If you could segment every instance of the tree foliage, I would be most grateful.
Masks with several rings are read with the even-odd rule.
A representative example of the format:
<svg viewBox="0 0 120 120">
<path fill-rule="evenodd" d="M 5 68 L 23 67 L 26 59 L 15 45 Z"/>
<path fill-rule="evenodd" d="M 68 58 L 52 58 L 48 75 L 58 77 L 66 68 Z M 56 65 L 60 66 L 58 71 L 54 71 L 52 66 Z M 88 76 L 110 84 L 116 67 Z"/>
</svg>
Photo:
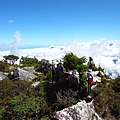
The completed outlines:
<svg viewBox="0 0 120 120">
<path fill-rule="evenodd" d="M 39 62 L 37 58 L 36 57 L 32 58 L 24 57 L 22 56 L 20 60 L 20 63 L 21 67 L 29 67 L 34 66 L 35 68 L 35 69 L 39 66 Z"/>
<path fill-rule="evenodd" d="M 9 72 L 9 64 L 7 62 L 1 61 L 0 62 L 0 72 Z"/>
<path fill-rule="evenodd" d="M 100 65 L 100 63 L 98 67 L 95 66 L 93 70 L 94 71 L 102 71 L 104 74 L 104 70 Z"/>
<path fill-rule="evenodd" d="M 15 63 L 19 58 L 18 56 L 14 55 L 6 55 L 8 56 L 3 56 L 3 57 L 7 63 L 9 61 L 10 64 L 14 65 Z"/>
<path fill-rule="evenodd" d="M 64 65 L 67 70 L 71 70 L 80 68 L 81 66 L 79 65 L 83 65 L 82 66 L 84 65 L 82 64 L 86 62 L 86 58 L 84 56 L 80 58 L 79 58 L 71 52 L 69 53 L 68 53 L 63 57 Z"/>
</svg>

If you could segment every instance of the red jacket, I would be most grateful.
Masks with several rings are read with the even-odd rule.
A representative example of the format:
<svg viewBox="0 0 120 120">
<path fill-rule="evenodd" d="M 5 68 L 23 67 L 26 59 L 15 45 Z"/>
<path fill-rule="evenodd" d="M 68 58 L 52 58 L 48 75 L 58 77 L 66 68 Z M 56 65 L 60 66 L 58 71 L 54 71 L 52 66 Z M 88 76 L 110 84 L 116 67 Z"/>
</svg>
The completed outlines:
<svg viewBox="0 0 120 120">
<path fill-rule="evenodd" d="M 91 86 L 93 83 L 93 78 L 88 78 L 88 82 Z"/>
</svg>

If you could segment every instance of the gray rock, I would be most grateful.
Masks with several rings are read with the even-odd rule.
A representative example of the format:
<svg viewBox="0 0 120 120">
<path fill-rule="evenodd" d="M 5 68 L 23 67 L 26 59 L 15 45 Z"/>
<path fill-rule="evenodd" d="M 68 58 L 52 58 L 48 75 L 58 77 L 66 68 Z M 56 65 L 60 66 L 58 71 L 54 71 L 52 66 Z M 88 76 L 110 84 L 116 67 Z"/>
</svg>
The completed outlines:
<svg viewBox="0 0 120 120">
<path fill-rule="evenodd" d="M 36 78 L 38 77 L 32 73 L 34 72 L 28 71 L 27 71 L 23 69 L 18 68 L 19 72 L 19 79 L 22 80 L 26 80 L 31 81 Z"/>
<path fill-rule="evenodd" d="M 94 109 L 93 100 L 91 102 L 87 103 L 87 102 L 83 100 L 83 101 L 77 103 L 77 104 L 70 107 L 66 108 L 61 111 L 56 112 L 55 118 L 61 120 L 102 120 L 97 113 L 96 113 Z"/>
<path fill-rule="evenodd" d="M 19 68 L 15 69 L 8 75 L 9 79 L 14 80 L 24 80 L 31 81 L 36 78 L 38 77 L 32 73 L 35 72 L 34 68 L 32 67 L 26 67 L 24 68 Z"/>
<path fill-rule="evenodd" d="M 2 72 L 0 72 L 0 80 L 4 80 L 2 79 L 7 78 L 7 74 L 5 74 Z"/>
<path fill-rule="evenodd" d="M 38 82 L 34 82 L 31 86 L 33 87 L 37 87 L 40 83 L 40 81 L 36 81 Z"/>
<path fill-rule="evenodd" d="M 30 67 L 26 67 L 22 68 L 24 70 L 32 73 L 35 72 L 34 66 Z"/>
</svg>

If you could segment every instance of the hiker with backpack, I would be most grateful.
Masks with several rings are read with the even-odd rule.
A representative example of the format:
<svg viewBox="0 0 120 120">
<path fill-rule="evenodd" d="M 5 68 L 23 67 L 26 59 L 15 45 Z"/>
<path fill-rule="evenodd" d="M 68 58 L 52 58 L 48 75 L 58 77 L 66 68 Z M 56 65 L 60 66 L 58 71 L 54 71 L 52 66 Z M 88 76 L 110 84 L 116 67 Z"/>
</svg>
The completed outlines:
<svg viewBox="0 0 120 120">
<path fill-rule="evenodd" d="M 79 86 L 80 80 L 79 79 L 79 75 L 78 75 L 76 70 L 73 70 L 71 76 L 70 74 L 69 81 L 70 85 L 73 90 L 79 90 Z"/>
<path fill-rule="evenodd" d="M 91 88 L 93 84 L 93 76 L 92 69 L 89 69 L 87 72 L 87 76 L 88 88 L 88 95 L 92 94 L 91 93 Z"/>
<path fill-rule="evenodd" d="M 58 63 L 55 69 L 55 74 L 54 75 L 55 79 L 55 83 L 59 82 L 60 80 L 60 72 L 59 65 Z"/>
<path fill-rule="evenodd" d="M 79 74 L 77 70 L 73 70 L 71 75 L 69 77 L 69 84 L 72 89 L 77 92 L 77 96 L 79 100 L 80 97 L 80 93 L 79 95 L 80 89 L 80 81 Z"/>
<path fill-rule="evenodd" d="M 95 66 L 95 64 L 92 57 L 89 57 L 89 60 L 87 64 L 88 66 L 88 68 L 93 70 Z"/>
<path fill-rule="evenodd" d="M 60 62 L 59 65 L 60 76 L 60 80 L 65 80 L 66 78 L 65 73 L 64 75 L 65 69 L 63 65 L 63 62 Z"/>
<path fill-rule="evenodd" d="M 52 83 L 56 82 L 55 81 L 55 62 L 52 62 L 51 68 L 52 74 Z"/>
</svg>

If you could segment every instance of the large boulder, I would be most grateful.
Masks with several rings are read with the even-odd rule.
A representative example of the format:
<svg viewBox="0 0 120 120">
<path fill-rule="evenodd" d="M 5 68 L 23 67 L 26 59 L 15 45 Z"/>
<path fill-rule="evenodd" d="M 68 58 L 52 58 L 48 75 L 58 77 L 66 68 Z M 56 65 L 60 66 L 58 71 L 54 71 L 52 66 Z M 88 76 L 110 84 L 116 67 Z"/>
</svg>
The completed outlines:
<svg viewBox="0 0 120 120">
<path fill-rule="evenodd" d="M 1 72 L 0 73 L 0 80 L 4 80 L 2 79 L 7 78 L 7 76 L 8 74 Z"/>
<path fill-rule="evenodd" d="M 26 80 L 31 81 L 36 78 L 38 77 L 32 73 L 34 72 L 28 71 L 27 71 L 23 69 L 18 68 L 19 72 L 19 79 L 22 80 Z"/>
<path fill-rule="evenodd" d="M 77 103 L 77 104 L 70 107 L 64 109 L 55 113 L 57 114 L 53 117 L 59 120 L 102 120 L 99 116 L 95 111 L 94 109 L 93 100 L 92 101 L 88 103 L 84 100 L 82 101 Z"/>
<path fill-rule="evenodd" d="M 101 82 L 101 77 L 97 76 L 94 76 L 93 79 L 94 82 Z"/>
<path fill-rule="evenodd" d="M 93 76 L 93 81 L 96 82 L 101 82 L 101 77 L 99 76 L 104 76 L 104 73 L 100 71 L 92 71 L 94 78 Z"/>
<path fill-rule="evenodd" d="M 34 82 L 31 86 L 33 87 L 37 87 L 40 83 L 40 81 L 36 81 L 38 82 Z"/>
<path fill-rule="evenodd" d="M 106 75 L 101 71 L 92 71 L 92 72 L 95 76 L 99 76 L 100 77 Z"/>
<path fill-rule="evenodd" d="M 8 75 L 9 79 L 14 80 L 24 80 L 31 81 L 36 78 L 38 77 L 32 73 L 35 72 L 32 67 L 31 70 L 29 66 L 27 70 L 27 67 L 23 68 L 19 68 L 15 69 Z"/>
<path fill-rule="evenodd" d="M 34 66 L 30 67 L 26 67 L 22 68 L 24 70 L 32 73 L 35 72 Z"/>
</svg>

